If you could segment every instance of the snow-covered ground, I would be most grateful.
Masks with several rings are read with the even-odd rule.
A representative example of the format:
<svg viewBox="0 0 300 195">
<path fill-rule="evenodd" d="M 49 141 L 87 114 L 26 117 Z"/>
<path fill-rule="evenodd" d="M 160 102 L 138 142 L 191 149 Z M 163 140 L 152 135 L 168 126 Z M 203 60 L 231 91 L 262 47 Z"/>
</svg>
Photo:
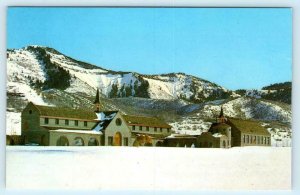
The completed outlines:
<svg viewBox="0 0 300 195">
<path fill-rule="evenodd" d="M 55 188 L 68 189 L 112 189 L 116 190 L 121 189 L 139 189 L 143 190 L 147 189 L 174 190 L 198 190 L 202 189 L 213 190 L 239 190 L 244 189 L 267 190 L 287 190 L 291 189 L 291 148 L 261 147 L 238 147 L 227 149 L 172 148 L 120 147 L 36 147 L 26 146 L 20 147 L 8 146 L 6 154 L 7 161 L 6 168 L 6 180 L 7 188 L 16 188 L 20 189 L 24 188 L 37 189 L 44 188 L 51 189 Z"/>
</svg>

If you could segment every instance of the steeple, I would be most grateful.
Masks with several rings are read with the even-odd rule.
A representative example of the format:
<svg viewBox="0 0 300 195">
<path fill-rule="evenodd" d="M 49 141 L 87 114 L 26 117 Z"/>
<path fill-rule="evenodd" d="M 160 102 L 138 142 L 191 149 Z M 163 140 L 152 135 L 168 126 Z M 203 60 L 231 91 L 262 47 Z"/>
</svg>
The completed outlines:
<svg viewBox="0 0 300 195">
<path fill-rule="evenodd" d="M 217 123 L 224 123 L 228 120 L 227 119 L 224 115 L 223 108 L 221 105 L 221 110 L 218 118 L 217 119 Z"/>
<path fill-rule="evenodd" d="M 221 105 L 221 109 L 220 113 L 219 118 L 224 117 L 223 111 L 223 107 Z"/>
<path fill-rule="evenodd" d="M 99 112 L 100 110 L 100 104 L 99 93 L 99 89 L 97 88 L 95 100 L 94 102 L 95 112 Z"/>
</svg>

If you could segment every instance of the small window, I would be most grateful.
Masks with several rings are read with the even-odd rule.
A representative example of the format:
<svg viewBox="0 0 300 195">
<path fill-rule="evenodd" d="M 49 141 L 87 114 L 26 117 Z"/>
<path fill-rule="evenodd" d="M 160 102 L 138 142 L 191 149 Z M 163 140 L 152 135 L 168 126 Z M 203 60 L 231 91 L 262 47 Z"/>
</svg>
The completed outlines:
<svg viewBox="0 0 300 195">
<path fill-rule="evenodd" d="M 32 110 L 29 110 L 29 114 L 32 114 Z"/>
<path fill-rule="evenodd" d="M 78 120 L 75 120 L 75 126 L 78 126 Z"/>
<path fill-rule="evenodd" d="M 160 128 L 160 132 L 162 132 L 162 128 Z"/>
<path fill-rule="evenodd" d="M 48 118 L 44 118 L 44 123 L 47 124 L 49 123 L 49 119 Z"/>
<path fill-rule="evenodd" d="M 170 133 L 170 128 L 167 128 L 167 132 Z"/>
<path fill-rule="evenodd" d="M 247 143 L 249 143 L 249 135 L 247 135 Z"/>
<path fill-rule="evenodd" d="M 268 137 L 267 140 L 267 144 L 270 145 L 270 137 Z"/>
<path fill-rule="evenodd" d="M 147 125 L 146 130 L 147 131 L 149 131 L 149 127 Z"/>
<path fill-rule="evenodd" d="M 84 126 L 87 127 L 87 121 L 84 121 Z"/>
<path fill-rule="evenodd" d="M 114 137 L 110 136 L 108 138 L 108 145 L 111 146 L 113 145 L 113 138 Z"/>
<path fill-rule="evenodd" d="M 65 121 L 65 125 L 69 125 L 69 120 L 67 118 Z"/>
<path fill-rule="evenodd" d="M 132 130 L 135 130 L 135 126 L 132 126 Z"/>
<path fill-rule="evenodd" d="M 122 120 L 119 118 L 117 118 L 116 121 L 116 125 L 119 126 L 122 124 Z"/>
<path fill-rule="evenodd" d="M 139 126 L 139 130 L 142 131 L 142 126 Z"/>
<path fill-rule="evenodd" d="M 55 119 L 55 124 L 58 125 L 59 123 L 59 119 Z"/>
<path fill-rule="evenodd" d="M 154 127 L 154 132 L 157 132 L 157 127 Z"/>
<path fill-rule="evenodd" d="M 126 136 L 124 139 L 124 146 L 128 146 L 128 138 Z"/>
</svg>

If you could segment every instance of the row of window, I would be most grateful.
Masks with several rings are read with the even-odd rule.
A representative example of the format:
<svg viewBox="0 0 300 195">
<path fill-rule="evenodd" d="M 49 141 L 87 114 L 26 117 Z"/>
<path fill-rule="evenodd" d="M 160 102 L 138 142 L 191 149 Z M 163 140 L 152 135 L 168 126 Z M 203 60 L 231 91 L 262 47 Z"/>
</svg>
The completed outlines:
<svg viewBox="0 0 300 195">
<path fill-rule="evenodd" d="M 247 135 L 243 135 L 243 143 L 250 144 L 262 144 L 269 145 L 270 143 L 270 137 L 259 136 Z"/>
<path fill-rule="evenodd" d="M 55 119 L 55 124 L 58 125 L 63 121 L 64 121 L 64 125 L 68 126 L 69 125 L 69 121 L 71 121 L 67 119 L 63 120 Z M 49 124 L 49 118 L 44 118 L 44 124 Z M 75 127 L 76 126 L 80 125 L 79 124 L 79 121 L 78 120 L 74 120 Z M 83 121 L 84 126 L 87 127 L 87 123 L 88 125 L 87 121 Z"/>
<path fill-rule="evenodd" d="M 161 132 L 163 132 L 163 128 L 160 128 L 154 127 L 154 132 L 157 132 L 159 128 L 160 133 Z M 143 131 L 143 126 L 138 126 L 140 131 Z M 136 126 L 132 126 L 132 129 L 133 131 L 136 130 Z M 146 131 L 149 131 L 150 127 L 149 129 L 149 126 L 146 126 Z M 170 128 L 167 128 L 167 132 L 169 133 L 170 132 Z"/>
<path fill-rule="evenodd" d="M 114 145 L 113 140 L 113 136 L 108 136 L 108 144 L 109 146 L 113 146 Z M 125 137 L 124 139 L 123 137 L 123 146 L 128 146 L 129 145 L 129 141 L 127 137 Z M 122 143 L 120 144 L 121 146 L 122 144 Z"/>
</svg>

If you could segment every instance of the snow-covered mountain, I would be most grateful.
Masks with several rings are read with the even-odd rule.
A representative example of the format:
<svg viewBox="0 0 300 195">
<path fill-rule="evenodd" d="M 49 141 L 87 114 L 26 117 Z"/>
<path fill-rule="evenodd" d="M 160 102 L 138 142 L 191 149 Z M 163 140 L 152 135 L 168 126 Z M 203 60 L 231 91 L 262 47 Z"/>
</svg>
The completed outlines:
<svg viewBox="0 0 300 195">
<path fill-rule="evenodd" d="M 90 64 L 78 61 L 51 48 L 38 46 L 30 46 L 20 49 L 8 49 L 7 55 L 7 134 L 20 134 L 20 112 L 30 100 L 36 104 L 62 106 L 87 109 L 91 109 L 96 89 L 100 88 L 102 106 L 106 109 L 118 109 L 127 114 L 142 114 L 162 117 L 172 125 L 175 132 L 182 133 L 197 134 L 208 129 L 212 119 L 217 115 L 222 104 L 226 117 L 250 118 L 265 121 L 272 132 L 272 121 L 279 121 L 286 128 L 290 130 L 291 114 L 291 106 L 285 103 L 267 100 L 246 90 L 234 92 L 206 80 L 182 73 L 175 73 L 156 75 L 146 75 L 133 72 L 124 72 L 109 70 Z M 279 92 L 269 88 L 263 91 L 268 94 Z M 279 131 L 284 128 L 276 127 Z"/>
<path fill-rule="evenodd" d="M 104 69 L 93 65 L 78 61 L 66 56 L 55 50 L 50 48 L 37 46 L 30 46 L 20 49 L 8 50 L 8 92 L 19 93 L 26 95 L 30 94 L 37 98 L 36 94 L 30 90 L 33 86 L 44 89 L 57 87 L 52 82 L 47 80 L 52 73 L 53 69 L 57 69 L 54 73 L 62 72 L 66 71 L 66 75 L 70 77 L 69 81 L 60 81 L 66 91 L 71 93 L 82 92 L 90 95 L 93 94 L 95 89 L 99 88 L 102 94 L 106 97 L 142 97 L 154 99 L 182 99 L 193 102 L 203 102 L 209 99 L 213 99 L 227 97 L 232 93 L 228 90 L 208 81 L 182 73 L 176 73 L 161 75 L 144 75 L 133 72 L 120 72 Z M 21 86 L 19 92 L 15 85 Z M 53 86 L 49 88 L 49 83 Z"/>
</svg>

